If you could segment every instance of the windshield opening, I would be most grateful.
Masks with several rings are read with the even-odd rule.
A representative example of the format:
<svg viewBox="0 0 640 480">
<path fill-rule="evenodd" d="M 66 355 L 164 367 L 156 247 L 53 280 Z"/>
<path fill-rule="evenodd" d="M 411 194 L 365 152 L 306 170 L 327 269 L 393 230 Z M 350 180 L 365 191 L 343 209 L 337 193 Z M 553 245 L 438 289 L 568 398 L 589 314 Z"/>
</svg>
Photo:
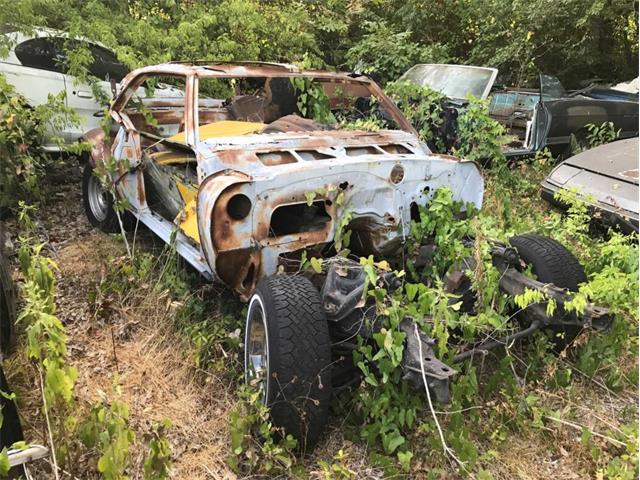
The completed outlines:
<svg viewBox="0 0 640 480">
<path fill-rule="evenodd" d="M 459 99 L 465 99 L 470 94 L 478 98 L 486 98 L 497 71 L 493 69 L 453 65 L 441 65 L 421 64 L 413 67 L 400 77 L 399 82 L 408 82 L 432 88 L 450 98 Z"/>
<path fill-rule="evenodd" d="M 349 130 L 360 130 L 375 131 L 381 129 L 399 129 L 392 113 L 387 110 L 366 83 L 345 81 L 341 79 L 314 78 L 303 76 L 273 76 L 269 77 L 225 78 L 199 78 L 198 123 L 200 141 L 215 137 L 242 135 L 252 133 L 279 133 L 299 131 Z"/>
</svg>

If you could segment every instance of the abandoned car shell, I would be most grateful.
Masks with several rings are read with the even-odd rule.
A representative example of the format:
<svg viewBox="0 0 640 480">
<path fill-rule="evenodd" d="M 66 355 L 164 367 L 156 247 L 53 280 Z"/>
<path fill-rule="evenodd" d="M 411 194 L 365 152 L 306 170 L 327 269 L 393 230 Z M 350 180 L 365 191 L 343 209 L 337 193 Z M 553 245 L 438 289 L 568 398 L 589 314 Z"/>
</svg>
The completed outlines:
<svg viewBox="0 0 640 480">
<path fill-rule="evenodd" d="M 399 250 L 409 228 L 412 205 L 425 203 L 435 189 L 442 186 L 450 187 L 456 199 L 482 206 L 483 181 L 476 164 L 445 155 L 434 155 L 418 139 L 409 123 L 375 83 L 364 77 L 354 78 L 346 74 L 299 70 L 293 66 L 253 64 L 209 65 L 166 64 L 135 70 L 124 79 L 121 93 L 115 101 L 110 113 L 120 126 L 111 145 L 102 142 L 102 131 L 92 131 L 86 135 L 93 143 L 92 162 L 104 161 L 112 153 L 116 160 L 126 160 L 129 170 L 121 170 L 113 179 L 119 194 L 128 200 L 130 212 L 162 238 L 168 240 L 174 227 L 178 227 L 176 246 L 180 254 L 204 275 L 227 284 L 243 297 L 248 298 L 260 277 L 276 273 L 279 268 L 288 270 L 287 257 L 299 255 L 304 248 L 328 246 L 333 242 L 341 217 L 349 211 L 352 236 L 362 255 L 389 255 Z M 350 131 L 311 129 L 296 115 L 286 129 L 268 133 L 270 127 L 248 133 L 204 138 L 201 131 L 205 115 L 221 124 L 236 126 L 238 117 L 230 116 L 221 103 L 214 105 L 210 99 L 198 98 L 198 83 L 207 78 L 307 78 L 374 96 L 402 130 Z M 186 86 L 184 117 L 183 144 L 173 138 L 159 141 L 164 150 L 183 151 L 181 163 L 196 164 L 197 177 L 192 180 L 191 190 L 195 190 L 173 218 L 161 217 L 149 204 L 149 189 L 156 156 L 167 152 L 154 152 L 144 146 L 145 134 L 136 131 L 127 106 L 140 85 L 154 75 L 184 76 Z M 166 106 L 167 101 L 154 99 L 147 102 L 151 107 Z M 315 197 L 308 206 L 310 193 Z"/>
<path fill-rule="evenodd" d="M 576 155 L 559 164 L 542 182 L 542 196 L 548 201 L 561 207 L 561 203 L 554 199 L 554 194 L 561 189 L 577 189 L 580 195 L 595 209 L 597 217 L 607 224 L 617 225 L 625 232 L 638 231 L 639 199 L 638 172 L 639 138 L 631 138 L 599 146 Z"/>
<path fill-rule="evenodd" d="M 167 64 L 135 70 L 126 78 L 110 112 L 115 122 L 109 138 L 99 129 L 86 134 L 94 145 L 84 170 L 83 197 L 88 220 L 105 231 L 120 231 L 137 218 L 205 276 L 223 282 L 248 301 L 244 343 L 246 381 L 258 389 L 275 425 L 298 439 L 302 450 L 314 445 L 327 422 L 332 389 L 357 384 L 361 377 L 352 360 L 357 337 L 372 346 L 382 318 L 366 293 L 368 274 L 356 257 L 384 260 L 390 268 L 405 269 L 412 221 L 421 219 L 420 207 L 428 204 L 439 187 L 448 187 L 454 200 L 481 207 L 484 183 L 477 164 L 450 156 L 432 154 L 393 102 L 369 78 L 317 71 L 300 71 L 294 66 L 250 63 Z M 528 289 L 542 291 L 556 302 L 557 312 L 549 316 L 544 301 L 522 311 L 514 332 L 500 339 L 487 338 L 460 350 L 453 361 L 462 361 L 542 329 L 574 332 L 570 339 L 583 328 L 605 329 L 611 322 L 608 310 L 588 304 L 583 313 L 565 312 L 563 305 L 587 278 L 576 258 L 557 241 L 531 234 L 510 238 L 511 246 L 494 241 L 491 246 L 492 261 L 501 272 L 500 289 L 512 297 Z M 449 400 L 449 380 L 457 371 L 437 358 L 435 341 L 409 316 L 398 326 L 407 334 L 402 359 L 403 379 L 413 387 L 432 392 L 437 402 Z M 185 98 L 134 98 L 144 82 L 167 75 L 185 81 Z M 443 279 L 451 296 L 474 295 L 464 267 Z M 421 238 L 415 265 L 424 268 L 436 246 L 433 238 Z M 303 116 L 311 110 L 304 99 L 322 98 L 325 124 Z M 389 270 L 378 278 L 390 291 L 403 287 L 399 276 Z M 358 120 L 380 119 L 390 129 L 366 131 Z M 321 258 L 321 268 L 305 268 L 305 258 Z M 125 202 L 127 212 L 121 216 L 114 206 L 114 197 Z M 522 270 L 528 263 L 539 279 L 529 278 Z M 221 89 L 222 82 L 233 78 L 230 89 Z M 473 258 L 465 259 L 469 271 L 474 271 Z M 225 101 L 209 97 L 223 91 Z M 420 318 L 424 326 L 434 319 Z"/>
</svg>

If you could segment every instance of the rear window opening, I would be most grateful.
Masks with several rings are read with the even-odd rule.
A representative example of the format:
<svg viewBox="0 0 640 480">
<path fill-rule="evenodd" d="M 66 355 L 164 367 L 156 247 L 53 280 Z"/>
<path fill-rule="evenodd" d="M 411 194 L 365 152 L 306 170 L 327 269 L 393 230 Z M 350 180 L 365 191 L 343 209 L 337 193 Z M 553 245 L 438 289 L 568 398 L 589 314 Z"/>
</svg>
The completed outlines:
<svg viewBox="0 0 640 480">
<path fill-rule="evenodd" d="M 281 151 L 279 152 L 256 153 L 259 159 L 265 166 L 273 166 L 286 164 L 298 162 L 297 161 L 296 157 L 291 153 L 287 151 Z"/>
<path fill-rule="evenodd" d="M 331 216 L 327 213 L 324 200 L 316 201 L 310 206 L 306 203 L 301 203 L 281 206 L 275 209 L 271 217 L 269 236 L 272 237 L 322 230 L 331 222 Z"/>
<path fill-rule="evenodd" d="M 366 146 L 362 147 L 346 147 L 345 152 L 348 156 L 352 156 L 371 155 L 382 154 L 383 152 L 379 150 L 372 146 Z"/>
<path fill-rule="evenodd" d="M 390 154 L 411 154 L 412 152 L 408 149 L 402 145 L 397 144 L 393 144 L 391 145 L 383 145 L 379 148 L 381 148 L 386 152 Z"/>
</svg>

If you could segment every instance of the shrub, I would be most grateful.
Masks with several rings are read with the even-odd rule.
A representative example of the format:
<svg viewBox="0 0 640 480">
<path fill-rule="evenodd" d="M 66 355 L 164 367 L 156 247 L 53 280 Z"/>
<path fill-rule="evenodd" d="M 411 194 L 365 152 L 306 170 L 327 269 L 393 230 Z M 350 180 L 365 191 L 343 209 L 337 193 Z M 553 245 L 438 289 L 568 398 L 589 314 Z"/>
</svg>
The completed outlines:
<svg viewBox="0 0 640 480">
<path fill-rule="evenodd" d="M 53 161 L 42 148 L 45 132 L 58 131 L 66 125 L 77 123 L 77 115 L 65 105 L 64 92 L 54 96 L 50 94 L 46 103 L 33 107 L 29 105 L 25 97 L 16 93 L 15 89 L 6 80 L 4 76 L 0 74 L 0 213 L 16 206 L 19 200 L 25 200 L 31 202 L 41 200 L 41 179 L 47 166 Z M 63 139 L 54 137 L 55 142 L 63 147 Z"/>
</svg>

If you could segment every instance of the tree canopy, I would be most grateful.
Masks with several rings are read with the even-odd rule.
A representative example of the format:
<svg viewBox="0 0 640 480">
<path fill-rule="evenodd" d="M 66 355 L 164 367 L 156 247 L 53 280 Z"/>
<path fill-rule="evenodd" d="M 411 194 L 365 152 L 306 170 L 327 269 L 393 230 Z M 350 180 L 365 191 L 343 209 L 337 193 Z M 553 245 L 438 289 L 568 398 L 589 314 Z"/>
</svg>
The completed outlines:
<svg viewBox="0 0 640 480">
<path fill-rule="evenodd" d="M 0 0 L 0 16 L 5 31 L 18 30 L 27 31 L 34 27 L 50 27 L 102 42 L 116 51 L 119 58 L 131 67 L 171 60 L 257 60 L 303 62 L 308 65 L 365 72 L 384 82 L 395 79 L 413 64 L 420 62 L 462 63 L 495 67 L 500 70 L 499 83 L 537 87 L 537 75 L 542 72 L 558 76 L 568 88 L 578 88 L 584 81 L 597 78 L 609 82 L 628 80 L 638 75 L 638 2 L 625 0 L 275 0 L 267 2 L 255 0 L 23 0 Z"/>
</svg>

